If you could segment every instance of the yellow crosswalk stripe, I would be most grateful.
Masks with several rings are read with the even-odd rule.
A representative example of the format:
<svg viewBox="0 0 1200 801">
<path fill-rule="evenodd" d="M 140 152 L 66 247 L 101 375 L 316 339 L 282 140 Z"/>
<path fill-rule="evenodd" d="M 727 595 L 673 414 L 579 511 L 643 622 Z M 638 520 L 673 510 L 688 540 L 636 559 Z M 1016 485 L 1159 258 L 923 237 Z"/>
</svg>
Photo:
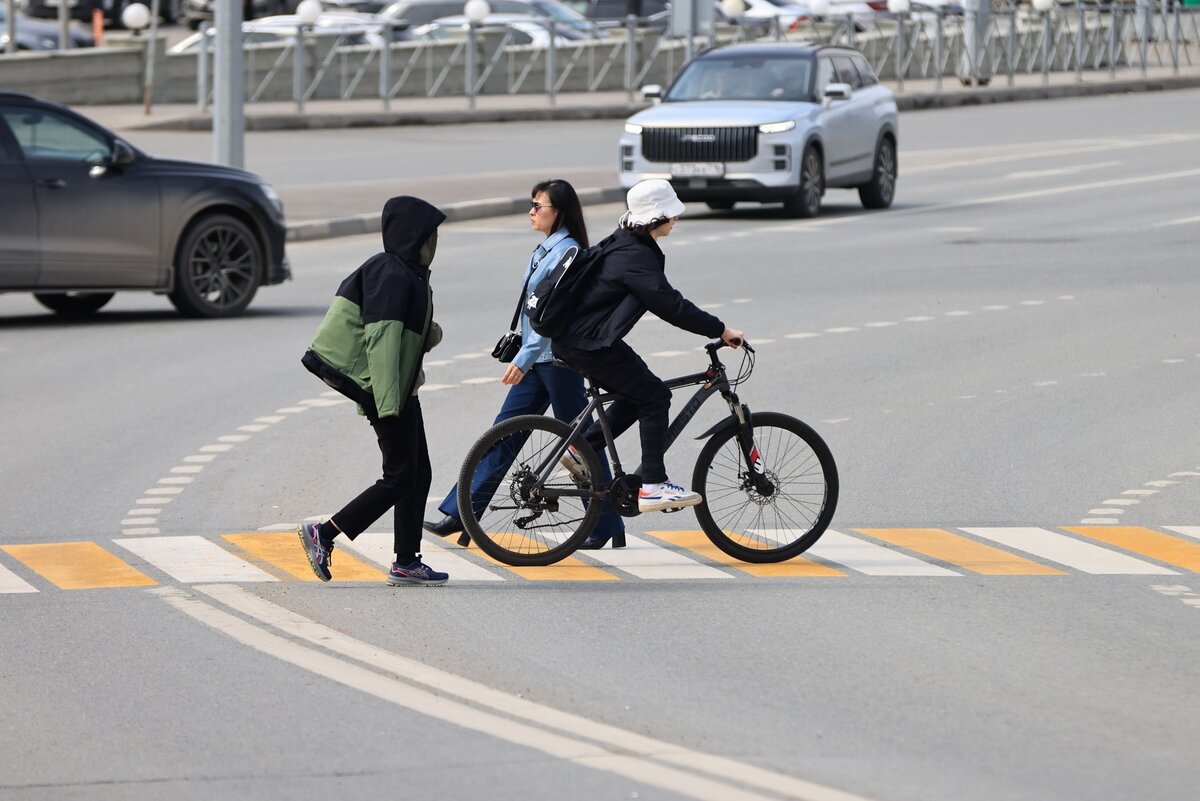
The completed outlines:
<svg viewBox="0 0 1200 801">
<path fill-rule="evenodd" d="M 1020 557 L 1008 552 L 941 529 L 929 528 L 902 528 L 898 529 L 855 529 L 862 533 L 883 541 L 963 568 L 982 575 L 1065 575 L 1064 571 Z"/>
<path fill-rule="evenodd" d="M 702 531 L 651 531 L 647 533 L 724 565 L 730 566 L 749 574 L 760 577 L 845 577 L 845 573 L 799 556 L 782 563 L 766 564 L 750 564 L 733 558 L 716 548 Z"/>
<path fill-rule="evenodd" d="M 1171 536 L 1148 528 L 1132 526 L 1073 526 L 1064 528 L 1071 532 L 1153 558 L 1159 561 L 1196 572 L 1200 572 L 1200 544 Z"/>
<path fill-rule="evenodd" d="M 597 581 L 620 580 L 617 576 L 605 570 L 586 564 L 571 555 L 553 565 L 529 567 L 517 567 L 504 564 L 489 556 L 480 549 L 473 539 L 469 546 L 469 551 L 519 576 L 532 581 Z M 521 534 L 510 533 L 494 535 L 505 548 L 515 550 L 525 544 L 530 552 L 537 551 L 536 545 Z"/>
<path fill-rule="evenodd" d="M 158 583 L 93 542 L 83 541 L 63 543 L 16 545 L 3 546 L 3 550 L 52 583 L 63 589 L 83 589 L 148 586 Z"/>
<path fill-rule="evenodd" d="M 260 560 L 276 567 L 294 577 L 304 581 L 319 581 L 308 562 L 299 538 L 294 532 L 282 533 L 272 532 L 268 533 L 240 533 L 223 535 L 224 539 Z M 352 556 L 344 549 L 335 549 L 331 562 L 332 577 L 337 581 L 383 581 L 386 577 L 380 570 Z"/>
</svg>

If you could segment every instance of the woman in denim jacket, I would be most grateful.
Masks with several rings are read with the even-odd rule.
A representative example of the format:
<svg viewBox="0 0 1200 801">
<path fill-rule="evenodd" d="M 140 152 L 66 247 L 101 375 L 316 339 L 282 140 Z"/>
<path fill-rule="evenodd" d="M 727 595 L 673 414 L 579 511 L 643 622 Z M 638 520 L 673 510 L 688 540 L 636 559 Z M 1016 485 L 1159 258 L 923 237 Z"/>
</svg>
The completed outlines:
<svg viewBox="0 0 1200 801">
<path fill-rule="evenodd" d="M 496 419 L 495 424 L 520 415 L 543 414 L 552 406 L 555 418 L 569 422 L 575 418 L 588 403 L 580 373 L 554 365 L 550 340 L 533 331 L 525 314 L 522 300 L 520 323 L 522 341 L 521 348 L 506 369 L 501 381 L 511 387 Z M 531 191 L 530 223 L 532 228 L 546 237 L 531 255 L 521 278 L 526 294 L 552 270 L 570 247 L 587 248 L 588 240 L 581 204 L 573 187 L 565 180 L 555 179 L 536 184 Z M 472 489 L 472 496 L 477 516 L 481 516 L 498 482 L 508 470 L 511 461 L 498 450 L 487 457 L 477 470 Z M 607 507 L 595 530 L 580 547 L 584 549 L 600 549 L 611 540 L 616 548 L 624 545 L 624 526 L 621 517 Z M 463 527 L 458 515 L 457 487 L 453 487 L 439 507 L 444 516 L 439 522 L 425 522 L 425 529 L 444 537 L 461 532 Z M 604 480 L 611 480 L 606 458 L 600 455 Z"/>
</svg>

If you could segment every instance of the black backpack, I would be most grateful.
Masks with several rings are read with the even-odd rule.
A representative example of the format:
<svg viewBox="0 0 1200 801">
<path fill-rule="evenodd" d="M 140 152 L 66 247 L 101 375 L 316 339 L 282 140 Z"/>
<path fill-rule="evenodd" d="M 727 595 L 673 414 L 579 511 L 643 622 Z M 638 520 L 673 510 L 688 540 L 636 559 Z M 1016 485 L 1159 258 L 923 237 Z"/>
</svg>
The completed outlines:
<svg viewBox="0 0 1200 801">
<path fill-rule="evenodd" d="M 571 247 L 547 276 L 535 285 L 526 300 L 524 310 L 534 331 L 541 335 L 552 339 L 564 335 L 583 299 L 587 294 L 598 273 L 609 244 L 610 238 L 582 251 L 577 247 Z"/>
</svg>

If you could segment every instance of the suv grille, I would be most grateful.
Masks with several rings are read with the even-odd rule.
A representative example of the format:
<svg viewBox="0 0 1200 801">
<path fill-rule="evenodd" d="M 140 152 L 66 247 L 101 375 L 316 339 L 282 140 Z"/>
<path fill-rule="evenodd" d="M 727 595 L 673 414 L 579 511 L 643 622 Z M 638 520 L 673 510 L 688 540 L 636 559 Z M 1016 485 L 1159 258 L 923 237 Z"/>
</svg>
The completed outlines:
<svg viewBox="0 0 1200 801">
<path fill-rule="evenodd" d="M 646 126 L 642 133 L 642 152 L 645 159 L 651 162 L 746 162 L 757 156 L 757 127 L 654 128 Z"/>
</svg>

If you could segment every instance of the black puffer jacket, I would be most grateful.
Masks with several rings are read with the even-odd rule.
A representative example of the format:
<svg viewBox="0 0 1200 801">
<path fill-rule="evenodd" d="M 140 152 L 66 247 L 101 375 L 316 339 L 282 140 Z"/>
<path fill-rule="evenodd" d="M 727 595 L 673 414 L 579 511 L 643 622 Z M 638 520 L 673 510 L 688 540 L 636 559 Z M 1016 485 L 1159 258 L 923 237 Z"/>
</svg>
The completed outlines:
<svg viewBox="0 0 1200 801">
<path fill-rule="evenodd" d="M 715 316 L 700 309 L 671 285 L 665 275 L 665 256 L 650 236 L 640 237 L 625 229 L 619 228 L 599 245 L 607 251 L 595 281 L 577 311 L 567 333 L 554 340 L 576 348 L 594 350 L 610 346 L 625 337 L 647 310 L 668 323 L 701 336 L 717 338 L 724 332 L 725 324 Z"/>
</svg>

